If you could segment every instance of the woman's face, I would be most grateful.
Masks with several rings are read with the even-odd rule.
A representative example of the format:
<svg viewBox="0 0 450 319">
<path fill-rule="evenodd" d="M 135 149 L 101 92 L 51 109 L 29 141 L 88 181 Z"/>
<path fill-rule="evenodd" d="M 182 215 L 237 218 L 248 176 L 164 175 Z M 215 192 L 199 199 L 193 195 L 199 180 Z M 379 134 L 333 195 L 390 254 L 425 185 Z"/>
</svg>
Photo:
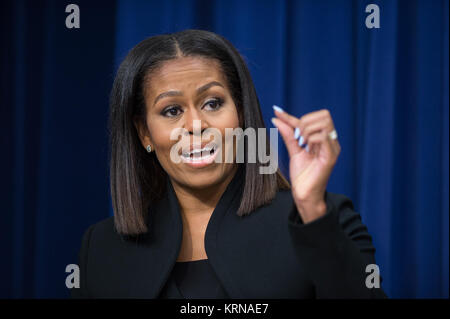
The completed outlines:
<svg viewBox="0 0 450 319">
<path fill-rule="evenodd" d="M 219 130 L 222 137 L 222 147 L 225 148 L 225 128 L 239 128 L 239 118 L 237 110 L 228 87 L 227 82 L 218 62 L 214 60 L 197 57 L 183 57 L 164 62 L 161 67 L 152 73 L 144 85 L 146 109 L 146 127 L 138 124 L 138 129 L 143 148 L 150 144 L 161 165 L 168 174 L 173 182 L 186 187 L 198 189 L 214 186 L 228 179 L 237 164 L 227 163 L 223 160 L 213 160 L 218 151 L 213 151 L 212 155 L 203 153 L 203 157 L 198 157 L 198 153 L 186 155 L 181 162 L 177 163 L 171 159 L 171 148 L 182 139 L 170 139 L 172 130 L 185 129 L 185 138 L 182 146 L 191 149 L 200 149 L 209 142 L 213 141 L 213 137 L 201 140 L 201 146 L 194 142 L 193 133 L 198 134 L 199 130 L 194 131 L 194 121 L 199 120 L 201 124 L 201 130 L 212 128 Z M 226 154 L 222 148 L 222 155 Z"/>
</svg>

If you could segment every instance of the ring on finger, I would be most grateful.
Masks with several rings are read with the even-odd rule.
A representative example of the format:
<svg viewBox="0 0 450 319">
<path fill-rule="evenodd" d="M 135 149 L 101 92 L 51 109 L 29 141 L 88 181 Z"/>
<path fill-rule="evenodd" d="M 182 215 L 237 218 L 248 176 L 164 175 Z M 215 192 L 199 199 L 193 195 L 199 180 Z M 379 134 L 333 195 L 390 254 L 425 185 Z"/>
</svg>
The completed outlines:
<svg viewBox="0 0 450 319">
<path fill-rule="evenodd" d="M 336 130 L 332 130 L 334 131 L 331 131 L 328 135 L 331 140 L 336 140 L 338 137 L 337 131 Z"/>
</svg>

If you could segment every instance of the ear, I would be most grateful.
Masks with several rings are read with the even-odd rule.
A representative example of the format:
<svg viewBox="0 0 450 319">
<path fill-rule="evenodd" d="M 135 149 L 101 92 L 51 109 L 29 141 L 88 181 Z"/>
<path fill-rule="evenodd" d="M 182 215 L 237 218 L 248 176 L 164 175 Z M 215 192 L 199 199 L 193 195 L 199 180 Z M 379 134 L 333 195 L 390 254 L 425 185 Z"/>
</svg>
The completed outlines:
<svg viewBox="0 0 450 319">
<path fill-rule="evenodd" d="M 138 134 L 140 140 L 143 147 L 145 148 L 149 145 L 151 145 L 153 149 L 153 145 L 153 144 L 151 140 L 148 128 L 145 122 L 141 119 L 137 117 L 135 117 L 133 121 Z"/>
</svg>

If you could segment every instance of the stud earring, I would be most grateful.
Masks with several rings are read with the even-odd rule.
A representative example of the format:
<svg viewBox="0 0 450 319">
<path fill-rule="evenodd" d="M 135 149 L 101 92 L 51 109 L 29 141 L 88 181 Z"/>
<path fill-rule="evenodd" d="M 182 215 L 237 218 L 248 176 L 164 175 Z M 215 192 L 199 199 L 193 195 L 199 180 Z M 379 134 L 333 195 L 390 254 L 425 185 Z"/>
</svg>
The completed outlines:
<svg viewBox="0 0 450 319">
<path fill-rule="evenodd" d="M 152 151 L 152 147 L 149 145 L 147 145 L 146 149 L 148 153 L 151 153 Z"/>
</svg>

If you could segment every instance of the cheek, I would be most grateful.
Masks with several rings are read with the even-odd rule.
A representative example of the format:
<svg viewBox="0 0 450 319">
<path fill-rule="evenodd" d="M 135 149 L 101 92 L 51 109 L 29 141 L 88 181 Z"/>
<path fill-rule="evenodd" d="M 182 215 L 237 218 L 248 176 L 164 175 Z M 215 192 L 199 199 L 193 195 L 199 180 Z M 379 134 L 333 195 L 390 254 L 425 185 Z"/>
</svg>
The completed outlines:
<svg viewBox="0 0 450 319">
<path fill-rule="evenodd" d="M 228 150 L 222 153 L 222 163 L 229 163 L 230 161 L 234 161 L 236 154 L 234 150 L 236 149 L 236 139 L 232 133 L 232 131 L 227 132 L 226 130 L 227 128 L 234 129 L 240 127 L 239 118 L 236 108 L 228 110 L 215 119 L 214 123 L 210 122 L 210 125 L 220 130 L 222 137 L 222 146 Z M 226 158 L 231 155 L 233 158 Z"/>
<path fill-rule="evenodd" d="M 172 166 L 173 164 L 170 157 L 170 151 L 172 147 L 177 141 L 170 140 L 170 134 L 171 130 L 166 127 L 161 127 L 155 126 L 150 132 L 151 137 L 155 148 L 155 153 L 156 157 L 160 164 L 166 172 L 172 172 L 173 170 Z"/>
<path fill-rule="evenodd" d="M 237 111 L 235 107 L 226 110 L 219 116 L 212 117 L 214 118 L 210 121 L 210 125 L 219 129 L 224 132 L 225 132 L 225 128 L 236 128 L 240 126 L 239 123 L 239 117 Z"/>
<path fill-rule="evenodd" d="M 150 138 L 152 142 L 154 147 L 160 154 L 170 148 L 176 141 L 171 141 L 170 138 L 172 128 L 167 126 L 160 122 L 155 121 L 149 123 L 148 127 L 149 127 Z"/>
</svg>

